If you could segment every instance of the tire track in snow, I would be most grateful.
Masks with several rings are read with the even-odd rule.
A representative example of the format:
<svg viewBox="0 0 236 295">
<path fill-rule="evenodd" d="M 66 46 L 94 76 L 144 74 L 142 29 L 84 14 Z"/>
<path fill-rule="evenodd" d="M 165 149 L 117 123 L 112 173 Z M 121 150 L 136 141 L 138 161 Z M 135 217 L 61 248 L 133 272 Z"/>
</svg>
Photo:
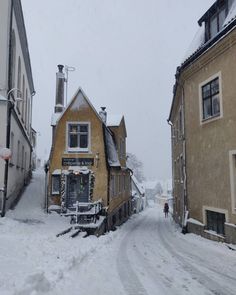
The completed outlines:
<svg viewBox="0 0 236 295">
<path fill-rule="evenodd" d="M 165 232 L 167 231 L 166 228 L 166 223 L 163 227 L 163 221 L 162 223 L 159 219 L 158 226 L 158 233 L 160 237 L 160 241 L 170 253 L 170 254 L 176 258 L 183 267 L 187 271 L 192 274 L 193 278 L 194 278 L 202 285 L 211 292 L 216 295 L 235 295 L 235 292 L 232 292 L 227 286 L 223 286 L 219 284 L 220 280 L 215 280 L 210 277 L 193 265 L 195 264 L 195 266 L 200 261 L 196 259 L 193 261 L 189 261 L 188 257 L 187 257 L 183 255 L 187 253 L 179 254 L 180 252 L 176 251 L 173 247 L 167 240 L 166 235 L 163 231 L 165 226 Z M 224 275 L 212 269 L 208 268 L 206 264 L 204 266 L 202 263 L 201 267 L 207 269 L 207 270 L 215 273 L 215 274 L 223 276 Z M 227 275 L 224 277 L 228 278 L 233 279 Z M 194 257 L 197 258 L 199 257 Z"/>
<path fill-rule="evenodd" d="M 148 295 L 148 294 L 132 267 L 128 257 L 127 250 L 127 246 L 129 242 L 131 234 L 139 225 L 138 223 L 138 225 L 134 226 L 129 233 L 125 235 L 124 239 L 121 242 L 117 258 L 117 269 L 123 286 L 127 294 L 128 295 Z"/>
</svg>

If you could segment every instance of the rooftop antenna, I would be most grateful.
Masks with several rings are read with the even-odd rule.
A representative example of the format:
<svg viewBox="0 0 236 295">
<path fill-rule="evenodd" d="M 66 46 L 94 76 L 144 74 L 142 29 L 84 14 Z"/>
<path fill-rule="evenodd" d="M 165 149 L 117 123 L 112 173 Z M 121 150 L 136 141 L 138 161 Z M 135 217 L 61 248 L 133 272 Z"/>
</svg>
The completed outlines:
<svg viewBox="0 0 236 295">
<path fill-rule="evenodd" d="M 65 80 L 66 86 L 66 107 L 67 105 L 68 91 L 68 72 L 72 72 L 76 70 L 76 68 L 71 66 L 65 65 L 65 70 L 66 76 Z"/>
</svg>

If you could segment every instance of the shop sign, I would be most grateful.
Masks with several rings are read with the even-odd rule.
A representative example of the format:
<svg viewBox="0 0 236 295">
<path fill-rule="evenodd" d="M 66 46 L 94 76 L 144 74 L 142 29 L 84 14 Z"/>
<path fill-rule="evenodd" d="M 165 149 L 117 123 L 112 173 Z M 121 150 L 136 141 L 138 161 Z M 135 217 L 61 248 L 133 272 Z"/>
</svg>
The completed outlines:
<svg viewBox="0 0 236 295">
<path fill-rule="evenodd" d="M 94 164 L 94 158 L 62 158 L 62 166 L 93 166 Z"/>
</svg>

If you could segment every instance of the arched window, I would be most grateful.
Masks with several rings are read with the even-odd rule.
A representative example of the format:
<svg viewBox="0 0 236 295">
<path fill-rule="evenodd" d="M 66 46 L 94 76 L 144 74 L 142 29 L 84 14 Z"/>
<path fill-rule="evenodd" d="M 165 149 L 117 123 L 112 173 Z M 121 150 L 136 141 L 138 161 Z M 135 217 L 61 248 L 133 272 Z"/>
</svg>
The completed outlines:
<svg viewBox="0 0 236 295">
<path fill-rule="evenodd" d="M 21 60 L 19 56 L 18 58 L 18 68 L 17 83 L 17 89 L 20 90 L 20 91 L 17 91 L 17 97 L 21 97 L 21 92 L 20 92 L 21 90 Z M 19 102 L 18 100 L 17 105 L 18 111 L 19 109 Z"/>
<path fill-rule="evenodd" d="M 16 41 L 14 29 L 11 34 L 11 43 L 10 60 L 10 89 L 14 88 L 15 86 L 15 71 L 16 55 Z"/>
</svg>

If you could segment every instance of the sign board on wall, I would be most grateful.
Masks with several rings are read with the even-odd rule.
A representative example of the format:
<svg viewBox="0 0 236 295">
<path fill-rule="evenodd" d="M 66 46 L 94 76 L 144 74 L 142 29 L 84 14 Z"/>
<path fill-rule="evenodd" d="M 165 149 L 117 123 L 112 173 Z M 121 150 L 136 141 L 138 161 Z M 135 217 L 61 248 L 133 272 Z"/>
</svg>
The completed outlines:
<svg viewBox="0 0 236 295">
<path fill-rule="evenodd" d="M 62 166 L 93 166 L 94 164 L 94 158 L 62 158 Z"/>
</svg>

